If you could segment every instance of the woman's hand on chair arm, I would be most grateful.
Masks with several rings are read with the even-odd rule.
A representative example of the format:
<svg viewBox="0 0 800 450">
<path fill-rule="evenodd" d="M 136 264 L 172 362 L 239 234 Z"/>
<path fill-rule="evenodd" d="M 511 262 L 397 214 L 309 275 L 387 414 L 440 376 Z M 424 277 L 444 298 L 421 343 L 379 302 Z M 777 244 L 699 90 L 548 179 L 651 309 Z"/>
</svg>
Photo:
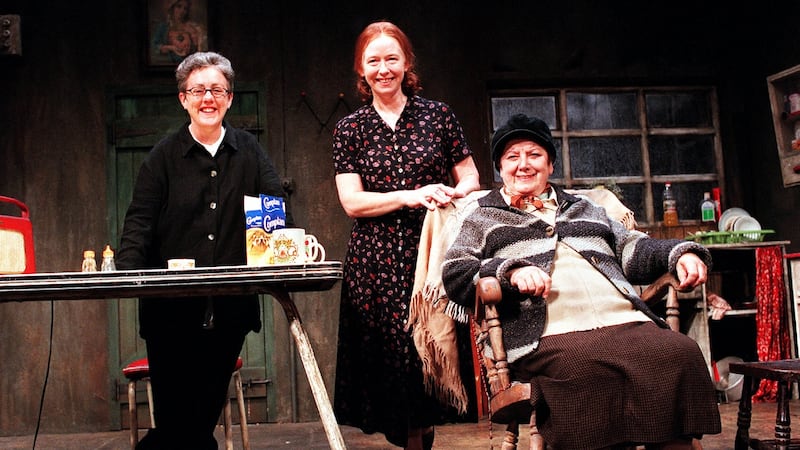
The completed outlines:
<svg viewBox="0 0 800 450">
<path fill-rule="evenodd" d="M 695 287 L 706 282 L 707 278 L 707 266 L 700 257 L 693 253 L 687 252 L 682 255 L 678 260 L 676 266 L 676 271 L 680 285 L 680 289 L 686 289 L 691 287 Z"/>
<path fill-rule="evenodd" d="M 518 289 L 520 293 L 545 298 L 548 296 L 551 288 L 552 279 L 547 273 L 538 267 L 531 265 L 511 269 L 508 273 L 508 279 L 510 284 Z"/>
</svg>

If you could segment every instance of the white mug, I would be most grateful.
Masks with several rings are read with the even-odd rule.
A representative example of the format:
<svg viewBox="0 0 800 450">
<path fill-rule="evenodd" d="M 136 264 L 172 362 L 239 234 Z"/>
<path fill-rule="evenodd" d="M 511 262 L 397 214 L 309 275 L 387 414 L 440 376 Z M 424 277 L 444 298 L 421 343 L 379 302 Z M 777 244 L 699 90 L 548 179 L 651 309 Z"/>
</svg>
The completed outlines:
<svg viewBox="0 0 800 450">
<path fill-rule="evenodd" d="M 302 263 L 318 261 L 325 261 L 325 248 L 320 244 L 315 236 L 311 234 L 306 234 L 305 229 L 301 228 L 284 228 L 273 230 L 271 241 L 274 260 L 275 264 Z"/>
<path fill-rule="evenodd" d="M 168 270 L 183 270 L 195 268 L 195 259 L 168 259 Z"/>
</svg>

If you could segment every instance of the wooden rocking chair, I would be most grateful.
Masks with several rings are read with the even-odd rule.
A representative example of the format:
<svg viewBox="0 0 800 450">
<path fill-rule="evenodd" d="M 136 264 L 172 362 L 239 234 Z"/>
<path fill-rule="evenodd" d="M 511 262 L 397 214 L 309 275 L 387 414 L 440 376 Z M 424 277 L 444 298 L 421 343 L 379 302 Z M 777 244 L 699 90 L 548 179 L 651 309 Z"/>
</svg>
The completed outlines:
<svg viewBox="0 0 800 450">
<path fill-rule="evenodd" d="M 531 387 L 529 383 L 511 382 L 502 335 L 502 328 L 496 305 L 503 299 L 499 282 L 495 277 L 485 277 L 478 281 L 476 289 L 476 301 L 473 319 L 477 334 L 476 339 L 478 357 L 482 359 L 482 376 L 489 402 L 489 418 L 492 423 L 507 425 L 501 444 L 501 450 L 516 450 L 519 439 L 519 423 L 530 423 L 530 450 L 544 450 L 546 445 L 536 426 L 535 413 L 530 402 L 531 394 Z M 679 331 L 679 306 L 677 294 L 678 279 L 668 272 L 646 288 L 640 297 L 650 306 L 666 299 L 666 319 L 672 331 Z M 482 350 L 485 345 L 491 346 L 494 359 L 486 357 Z"/>
</svg>

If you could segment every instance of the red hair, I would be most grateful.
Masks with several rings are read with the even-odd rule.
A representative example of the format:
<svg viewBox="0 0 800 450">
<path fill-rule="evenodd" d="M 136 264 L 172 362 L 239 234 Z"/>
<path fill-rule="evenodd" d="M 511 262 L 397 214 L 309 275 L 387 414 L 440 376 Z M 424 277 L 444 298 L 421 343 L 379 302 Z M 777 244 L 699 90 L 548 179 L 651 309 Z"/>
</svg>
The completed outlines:
<svg viewBox="0 0 800 450">
<path fill-rule="evenodd" d="M 378 21 L 370 24 L 361 32 L 356 41 L 354 56 L 354 70 L 358 77 L 356 85 L 358 91 L 361 95 L 363 101 L 372 97 L 371 89 L 365 79 L 361 74 L 364 52 L 369 43 L 381 35 L 384 35 L 396 39 L 405 57 L 408 67 L 405 73 L 402 85 L 402 92 L 408 96 L 413 96 L 422 89 L 420 83 L 419 78 L 416 72 L 416 59 L 410 39 L 406 35 L 401 29 L 392 23 L 387 21 Z"/>
</svg>

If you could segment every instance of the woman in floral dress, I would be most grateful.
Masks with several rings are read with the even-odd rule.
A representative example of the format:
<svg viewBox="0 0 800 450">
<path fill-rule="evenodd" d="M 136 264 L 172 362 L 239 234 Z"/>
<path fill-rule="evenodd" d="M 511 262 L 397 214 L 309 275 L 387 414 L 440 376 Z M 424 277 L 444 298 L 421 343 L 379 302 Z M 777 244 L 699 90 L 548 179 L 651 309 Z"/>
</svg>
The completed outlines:
<svg viewBox="0 0 800 450">
<path fill-rule="evenodd" d="M 356 41 L 354 69 L 358 76 L 358 88 L 367 104 L 339 122 L 334 132 L 333 156 L 339 200 L 346 213 L 354 219 L 345 264 L 340 315 L 336 385 L 334 408 L 339 423 L 361 428 L 365 433 L 382 432 L 391 444 L 410 449 L 432 448 L 434 425 L 442 420 L 437 400 L 425 393 L 420 363 L 410 331 L 406 331 L 420 233 L 426 211 L 442 206 L 479 188 L 478 172 L 458 121 L 448 105 L 419 97 L 420 84 L 415 71 L 415 57 L 410 41 L 399 28 L 389 22 L 376 22 L 366 27 Z"/>
</svg>

